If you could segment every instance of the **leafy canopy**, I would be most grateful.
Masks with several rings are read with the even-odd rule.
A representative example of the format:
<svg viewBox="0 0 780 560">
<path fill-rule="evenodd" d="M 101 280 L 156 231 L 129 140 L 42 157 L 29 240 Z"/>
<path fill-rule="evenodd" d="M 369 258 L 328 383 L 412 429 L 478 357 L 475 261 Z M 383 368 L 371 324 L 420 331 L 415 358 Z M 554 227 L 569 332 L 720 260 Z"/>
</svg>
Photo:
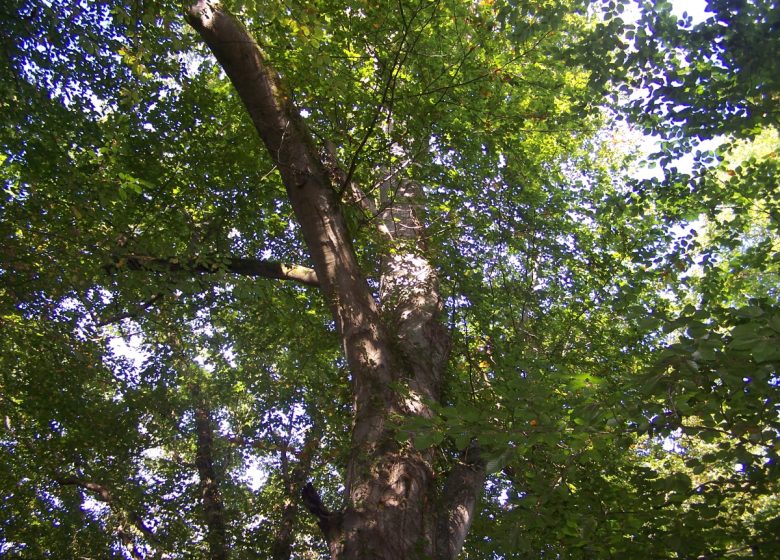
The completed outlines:
<svg viewBox="0 0 780 560">
<path fill-rule="evenodd" d="M 375 195 L 389 168 L 424 185 L 430 258 L 439 271 L 453 344 L 444 403 L 430 422 L 399 421 L 398 435 L 421 448 L 436 447 L 442 472 L 475 437 L 488 459 L 490 475 L 464 558 L 774 557 L 778 550 L 778 365 L 780 361 L 780 192 L 777 188 L 777 49 L 779 17 L 775 1 L 707 2 L 707 19 L 695 23 L 664 1 L 645 2 L 635 23 L 620 2 L 398 1 L 233 1 L 225 5 L 245 22 L 275 67 L 318 143 L 330 143 L 353 180 Z M 214 456 L 227 515 L 229 543 L 235 558 L 271 555 L 289 503 L 298 501 L 295 472 L 315 481 L 328 502 L 338 503 L 349 446 L 351 382 L 325 302 L 308 286 L 231 274 L 231 258 L 262 259 L 308 265 L 308 257 L 279 178 L 229 83 L 172 2 L 13 1 L 0 38 L 4 63 L 0 67 L 2 211 L 0 215 L 0 401 L 1 553 L 10 557 L 186 557 L 204 554 L 206 526 L 198 495 L 196 409 L 208 408 L 215 431 Z M 383 247 L 370 215 L 345 201 L 345 211 L 365 276 L 376 279 Z M 631 173 L 634 130 L 658 136 L 660 173 L 645 179 Z M 325 554 L 315 522 L 301 514 L 295 526 L 294 558 Z M 709 138 L 720 147 L 709 152 L 697 143 Z"/>
</svg>

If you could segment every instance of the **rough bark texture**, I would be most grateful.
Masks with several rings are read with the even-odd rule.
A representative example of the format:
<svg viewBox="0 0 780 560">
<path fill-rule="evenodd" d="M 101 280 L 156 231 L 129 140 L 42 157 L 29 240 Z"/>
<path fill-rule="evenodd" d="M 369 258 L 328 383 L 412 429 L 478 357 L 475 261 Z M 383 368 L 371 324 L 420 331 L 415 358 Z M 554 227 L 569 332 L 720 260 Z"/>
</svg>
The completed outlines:
<svg viewBox="0 0 780 560">
<path fill-rule="evenodd" d="M 351 453 L 346 475 L 347 508 L 340 512 L 329 512 L 312 486 L 305 487 L 303 499 L 310 512 L 317 517 L 334 559 L 375 559 L 456 558 L 468 530 L 481 483 L 479 462 L 474 462 L 455 469 L 443 495 L 437 495 L 431 451 L 420 452 L 394 439 L 392 420 L 395 416 L 431 416 L 427 401 L 439 401 L 442 372 L 448 357 L 448 334 L 439 324 L 441 305 L 435 271 L 425 257 L 422 226 L 416 211 L 421 199 L 420 189 L 411 181 L 386 184 L 387 211 L 383 217 L 383 230 L 394 245 L 394 256 L 383 263 L 381 302 L 375 300 L 357 262 L 332 176 L 321 160 L 321 156 L 276 72 L 267 64 L 257 44 L 243 26 L 215 2 L 200 1 L 189 8 L 188 21 L 201 35 L 236 88 L 264 144 L 277 165 L 307 245 L 321 291 L 332 311 L 353 380 L 354 412 Z M 350 186 L 353 198 L 360 198 Z"/>
</svg>

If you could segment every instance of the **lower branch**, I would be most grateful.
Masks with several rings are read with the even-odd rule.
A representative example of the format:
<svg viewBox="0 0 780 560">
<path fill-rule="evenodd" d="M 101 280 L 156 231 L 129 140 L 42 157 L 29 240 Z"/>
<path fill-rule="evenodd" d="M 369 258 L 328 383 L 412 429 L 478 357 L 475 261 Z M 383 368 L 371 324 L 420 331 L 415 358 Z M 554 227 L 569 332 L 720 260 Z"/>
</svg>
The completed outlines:
<svg viewBox="0 0 780 560">
<path fill-rule="evenodd" d="M 302 499 L 304 504 L 311 514 L 317 517 L 319 526 L 327 542 L 333 558 L 340 557 L 342 534 L 342 514 L 335 512 L 330 512 L 324 505 L 317 491 L 311 483 L 307 483 L 303 488 L 301 492 Z"/>
<path fill-rule="evenodd" d="M 209 261 L 202 259 L 161 258 L 146 255 L 129 254 L 120 256 L 106 267 L 109 272 L 113 272 L 124 267 L 131 270 L 157 270 L 173 272 L 181 272 L 208 273 L 225 272 L 243 276 L 295 281 L 305 285 L 319 287 L 319 281 L 315 271 L 306 267 L 264 260 L 233 257 Z"/>
</svg>

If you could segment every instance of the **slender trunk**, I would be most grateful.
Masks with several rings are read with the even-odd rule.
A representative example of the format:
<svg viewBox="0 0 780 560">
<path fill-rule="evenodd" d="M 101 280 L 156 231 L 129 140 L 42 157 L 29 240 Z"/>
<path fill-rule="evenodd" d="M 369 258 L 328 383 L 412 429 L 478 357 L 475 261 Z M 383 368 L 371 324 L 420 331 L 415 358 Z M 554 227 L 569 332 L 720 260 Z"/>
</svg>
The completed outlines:
<svg viewBox="0 0 780 560">
<path fill-rule="evenodd" d="M 294 530 L 300 507 L 294 500 L 295 495 L 291 493 L 289 497 L 293 498 L 284 506 L 280 523 L 276 531 L 273 542 L 271 546 L 271 560 L 289 560 L 291 555 L 294 542 Z"/>
<path fill-rule="evenodd" d="M 297 499 L 304 487 L 306 480 L 310 475 L 312 460 L 320 441 L 316 431 L 312 430 L 308 435 L 307 440 L 303 448 L 297 456 L 297 461 L 291 466 L 288 454 L 289 439 L 281 450 L 280 459 L 281 475 L 287 500 L 286 504 L 282 512 L 281 519 L 277 528 L 271 548 L 271 560 L 289 560 L 294 545 L 295 531 L 300 510 L 299 504 Z"/>
<path fill-rule="evenodd" d="M 448 356 L 448 335 L 438 322 L 441 307 L 436 274 L 420 249 L 424 231 L 415 211 L 421 200 L 419 189 L 412 183 L 387 184 L 389 206 L 384 225 L 394 245 L 394 255 L 383 264 L 381 304 L 375 300 L 358 265 L 336 192 L 304 123 L 281 84 L 280 78 L 265 60 L 257 44 L 242 25 L 214 1 L 201 0 L 189 8 L 188 22 L 199 32 L 236 88 L 261 138 L 278 167 L 312 259 L 318 284 L 333 314 L 353 380 L 354 414 L 350 457 L 346 475 L 347 508 L 340 512 L 330 512 L 322 503 L 315 489 L 308 484 L 303 493 L 304 504 L 318 519 L 334 559 L 365 559 L 412 560 L 416 558 L 454 559 L 462 546 L 481 486 L 479 461 L 465 461 L 450 475 L 467 489 L 445 484 L 443 496 L 437 493 L 431 450 L 421 452 L 395 438 L 393 421 L 396 417 L 432 416 L 427 402 L 440 400 L 441 377 Z"/>
<path fill-rule="evenodd" d="M 197 448 L 195 462 L 200 482 L 201 499 L 206 521 L 207 529 L 206 539 L 209 546 L 210 560 L 226 560 L 229 556 L 229 549 L 227 545 L 225 516 L 223 503 L 213 458 L 213 432 L 209 410 L 201 402 L 197 402 L 194 410 L 197 441 Z M 193 389 L 194 396 L 198 401 L 197 389 Z"/>
</svg>

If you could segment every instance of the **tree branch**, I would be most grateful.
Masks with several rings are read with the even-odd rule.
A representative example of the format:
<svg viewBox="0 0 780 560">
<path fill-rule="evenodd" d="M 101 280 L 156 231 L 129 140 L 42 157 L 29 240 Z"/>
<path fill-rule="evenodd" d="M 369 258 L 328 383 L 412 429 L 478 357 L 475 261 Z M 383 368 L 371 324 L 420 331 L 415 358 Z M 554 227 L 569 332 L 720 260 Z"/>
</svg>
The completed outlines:
<svg viewBox="0 0 780 560">
<path fill-rule="evenodd" d="M 70 476 L 72 477 L 55 477 L 55 481 L 62 486 L 70 485 L 71 486 L 76 486 L 85 490 L 92 492 L 97 500 L 109 504 L 113 502 L 113 498 L 109 489 L 103 485 L 97 483 Z"/>
<path fill-rule="evenodd" d="M 467 534 L 473 522 L 474 514 L 478 497 L 482 494 L 485 477 L 485 467 L 476 442 L 472 443 L 462 455 L 461 461 L 454 467 L 447 478 L 443 491 L 438 519 L 436 551 L 436 560 L 453 560 L 460 553 Z"/>
<path fill-rule="evenodd" d="M 220 259 L 210 262 L 200 259 L 161 258 L 146 255 L 128 254 L 117 258 L 115 262 L 105 267 L 110 271 L 125 267 L 131 270 L 158 270 L 174 272 L 187 271 L 199 273 L 213 273 L 222 271 L 243 276 L 296 281 L 305 285 L 318 287 L 319 283 L 316 272 L 307 267 L 257 259 L 231 257 L 224 260 Z"/>
<path fill-rule="evenodd" d="M 337 551 L 339 550 L 340 546 L 342 527 L 342 514 L 330 512 L 324 505 L 317 491 L 310 481 L 305 485 L 301 491 L 302 501 L 311 514 L 317 517 L 319 526 L 331 550 L 331 553 L 334 558 L 338 557 Z"/>
<path fill-rule="evenodd" d="M 352 241 L 333 184 L 322 162 L 311 135 L 277 72 L 267 63 L 261 49 L 243 25 L 217 1 L 199 0 L 189 7 L 186 20 L 201 36 L 231 81 L 249 114 L 251 120 L 278 169 L 311 256 L 318 281 L 324 296 L 331 306 L 339 330 L 377 319 L 376 303 L 364 278 L 352 246 Z"/>
<path fill-rule="evenodd" d="M 83 479 L 73 476 L 54 476 L 53 478 L 56 483 L 62 486 L 75 486 L 92 493 L 97 500 L 112 506 L 116 506 L 115 500 L 111 492 L 108 487 L 102 484 Z M 152 542 L 157 543 L 158 540 L 155 534 L 144 522 L 140 515 L 134 512 L 124 512 L 128 520 L 134 526 L 147 538 Z"/>
<path fill-rule="evenodd" d="M 347 175 L 338 159 L 335 146 L 330 140 L 325 140 L 322 150 L 321 159 L 334 184 L 341 185 L 341 194 L 346 201 L 355 205 L 360 208 L 369 220 L 376 221 L 377 231 L 386 239 L 391 239 L 391 235 L 384 223 L 380 220 L 376 220 L 379 213 L 375 200 L 369 196 L 353 181 L 347 178 Z"/>
<path fill-rule="evenodd" d="M 373 133 L 383 111 L 388 110 L 388 119 L 392 110 L 392 101 L 395 95 L 395 88 L 397 79 L 404 64 L 420 37 L 421 33 L 415 38 L 404 52 L 404 47 L 408 44 L 407 39 L 411 30 L 411 26 L 416 17 L 426 9 L 426 5 L 421 2 L 419 6 L 412 14 L 408 22 L 401 7 L 400 9 L 403 26 L 398 48 L 394 54 L 392 63 L 383 87 L 381 98 L 358 146 L 353 154 L 344 180 L 341 186 L 342 191 L 348 188 L 358 163 L 359 157 Z M 427 26 L 433 18 L 433 13 L 430 18 L 424 22 L 423 27 Z"/>
<path fill-rule="evenodd" d="M 353 377 L 356 421 L 353 434 L 356 445 L 371 445 L 387 433 L 387 418 L 391 407 L 396 404 L 391 385 L 399 373 L 387 334 L 380 320 L 377 303 L 358 262 L 337 194 L 304 121 L 295 107 L 278 74 L 266 61 L 258 45 L 240 22 L 215 1 L 200 0 L 189 7 L 187 18 L 190 25 L 200 34 L 235 87 L 271 157 L 278 167 L 288 198 L 298 220 L 324 297 L 331 309 Z M 376 406 L 377 398 L 383 401 L 382 406 Z M 377 395 L 377 387 L 384 391 Z"/>
<path fill-rule="evenodd" d="M 115 314 L 109 317 L 104 318 L 97 322 L 96 321 L 96 326 L 101 327 L 117 323 L 126 319 L 135 319 L 141 315 L 146 313 L 151 306 L 162 298 L 164 294 L 156 294 L 150 298 L 150 299 L 135 306 L 135 308 L 131 310 Z"/>
</svg>

